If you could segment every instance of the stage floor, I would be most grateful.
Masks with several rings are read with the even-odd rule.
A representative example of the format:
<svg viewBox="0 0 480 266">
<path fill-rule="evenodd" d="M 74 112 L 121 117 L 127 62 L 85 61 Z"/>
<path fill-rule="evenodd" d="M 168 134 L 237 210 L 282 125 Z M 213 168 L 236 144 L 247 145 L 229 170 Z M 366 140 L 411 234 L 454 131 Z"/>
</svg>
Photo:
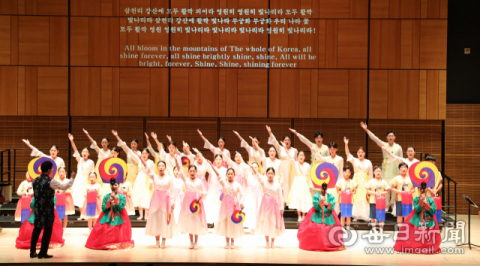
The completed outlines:
<svg viewBox="0 0 480 266">
<path fill-rule="evenodd" d="M 369 233 L 365 231 L 359 231 L 357 241 L 345 251 L 325 253 L 311 252 L 300 250 L 296 236 L 297 230 L 288 229 L 285 235 L 275 241 L 277 249 L 264 249 L 264 236 L 246 234 L 243 238 L 236 240 L 236 250 L 227 250 L 223 249 L 225 242 L 224 238 L 211 233 L 199 237 L 199 250 L 188 250 L 189 240 L 186 233 L 167 241 L 167 249 L 154 249 L 155 242 L 154 238 L 145 236 L 143 228 L 133 228 L 135 247 L 129 250 L 109 251 L 103 251 L 91 250 L 84 247 L 87 237 L 88 228 L 67 228 L 65 237 L 66 241 L 65 246 L 59 249 L 50 250 L 49 254 L 54 255 L 53 259 L 46 260 L 30 259 L 28 250 L 20 250 L 15 248 L 15 240 L 18 234 L 18 228 L 4 228 L 0 235 L 0 263 L 58 263 L 81 262 L 106 263 L 110 262 L 125 263 L 209 263 L 290 264 L 381 265 L 463 265 L 480 265 L 480 248 L 463 248 L 464 254 L 438 254 L 434 255 L 392 254 L 379 254 L 380 249 L 374 254 L 367 254 L 366 246 L 378 248 L 392 248 L 394 243 L 392 237 L 387 238 L 382 244 L 369 244 L 365 238 Z M 480 219 L 478 215 L 472 215 L 472 243 L 480 244 Z M 441 248 L 452 248 L 456 246 L 454 242 L 442 243 Z M 467 215 L 459 215 L 457 219 L 467 222 Z M 467 233 L 465 229 L 465 241 L 467 241 Z"/>
</svg>

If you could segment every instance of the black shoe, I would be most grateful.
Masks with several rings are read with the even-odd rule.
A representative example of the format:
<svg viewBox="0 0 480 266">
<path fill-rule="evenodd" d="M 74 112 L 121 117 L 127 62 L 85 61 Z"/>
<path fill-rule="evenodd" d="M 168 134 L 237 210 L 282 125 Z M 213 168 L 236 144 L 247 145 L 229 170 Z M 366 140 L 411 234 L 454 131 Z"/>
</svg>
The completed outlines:
<svg viewBox="0 0 480 266">
<path fill-rule="evenodd" d="M 44 259 L 42 258 L 48 259 L 54 257 L 51 255 L 46 254 L 44 255 L 40 255 L 39 253 L 38 258 L 40 259 Z"/>
<path fill-rule="evenodd" d="M 37 253 L 33 253 L 33 255 L 31 252 L 30 257 L 30 258 L 34 258 L 39 256 L 38 255 Z"/>
</svg>

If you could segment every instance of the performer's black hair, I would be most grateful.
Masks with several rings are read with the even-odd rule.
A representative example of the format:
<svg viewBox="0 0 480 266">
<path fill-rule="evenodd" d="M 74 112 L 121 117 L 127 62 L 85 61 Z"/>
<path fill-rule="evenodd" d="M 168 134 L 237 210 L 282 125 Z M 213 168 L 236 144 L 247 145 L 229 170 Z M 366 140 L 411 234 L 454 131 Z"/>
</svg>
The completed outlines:
<svg viewBox="0 0 480 266">
<path fill-rule="evenodd" d="M 139 141 L 138 140 L 134 138 L 134 139 L 131 140 L 131 142 L 137 142 L 135 143 L 139 144 Z"/>
<path fill-rule="evenodd" d="M 227 174 L 229 171 L 233 171 L 234 175 L 235 174 L 235 170 L 232 168 L 228 168 L 227 170 Z"/>
<path fill-rule="evenodd" d="M 388 130 L 390 131 L 387 131 L 386 137 L 387 136 L 391 133 L 393 133 L 394 136 L 396 136 L 395 132 L 392 130 Z"/>
<path fill-rule="evenodd" d="M 53 164 L 49 161 L 46 161 L 42 163 L 41 166 L 41 170 L 42 174 L 47 173 L 49 169 L 52 169 L 53 168 Z"/>
<path fill-rule="evenodd" d="M 330 142 L 328 146 L 330 149 L 332 147 L 336 149 L 338 148 L 338 144 L 335 142 Z"/>
<path fill-rule="evenodd" d="M 268 169 L 267 167 L 266 173 L 269 173 L 267 172 L 272 171 L 275 175 L 275 169 L 273 167 L 269 167 Z"/>
<path fill-rule="evenodd" d="M 214 158 L 215 160 L 218 156 L 219 157 L 223 160 L 223 156 L 220 154 L 216 154 Z"/>
<path fill-rule="evenodd" d="M 406 166 L 408 170 L 409 167 L 407 166 L 409 165 L 404 162 L 403 162 L 401 163 L 400 163 L 398 167 L 399 169 L 403 166 Z"/>
<path fill-rule="evenodd" d="M 110 180 L 110 183 L 112 187 L 115 185 L 116 181 L 116 179 L 112 177 Z"/>
<path fill-rule="evenodd" d="M 318 138 L 316 137 L 321 136 L 323 139 L 323 133 L 318 131 L 319 132 L 315 132 L 314 137 L 314 138 Z"/>
</svg>

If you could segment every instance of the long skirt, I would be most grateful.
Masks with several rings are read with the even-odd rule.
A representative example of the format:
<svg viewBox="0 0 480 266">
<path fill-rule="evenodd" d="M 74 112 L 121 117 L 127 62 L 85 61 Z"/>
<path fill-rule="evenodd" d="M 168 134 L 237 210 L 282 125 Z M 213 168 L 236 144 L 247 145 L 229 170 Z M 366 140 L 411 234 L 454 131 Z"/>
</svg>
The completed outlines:
<svg viewBox="0 0 480 266">
<path fill-rule="evenodd" d="M 21 196 L 17 203 L 16 210 L 14 215 L 15 219 L 15 221 L 22 221 L 22 204 L 28 204 L 29 206 L 30 207 L 30 204 L 27 203 L 31 201 L 33 197 L 31 196 Z M 30 208 L 29 208 L 24 210 L 24 218 L 23 220 L 26 220 L 30 214 Z M 27 201 L 24 203 L 22 202 Z"/>
<path fill-rule="evenodd" d="M 100 224 L 101 219 L 105 213 L 102 212 L 93 229 L 89 236 L 85 245 L 88 249 L 103 250 L 110 250 L 129 249 L 134 247 L 134 242 L 132 239 L 132 232 L 131 225 L 128 214 L 124 208 L 121 212 L 122 219 L 125 221 L 121 225 L 117 225 L 113 226 L 107 223 L 103 224 Z"/>
<path fill-rule="evenodd" d="M 83 173 L 79 171 L 76 176 L 76 177 L 72 186 L 73 191 L 71 194 L 73 199 L 74 205 L 80 208 L 82 207 L 85 200 L 84 192 L 88 182 L 88 173 Z"/>
<path fill-rule="evenodd" d="M 212 180 L 209 187 L 204 203 L 206 207 L 206 215 L 207 223 L 216 223 L 218 219 L 220 210 L 222 194 L 223 193 L 221 185 L 217 182 Z"/>
<path fill-rule="evenodd" d="M 360 219 L 365 221 L 369 221 L 369 202 L 366 197 L 367 196 L 366 191 L 365 184 L 369 181 L 368 176 L 364 173 L 355 173 L 353 180 L 358 184 L 355 195 L 353 195 L 353 200 L 352 217 L 355 219 Z"/>
<path fill-rule="evenodd" d="M 288 196 L 287 205 L 290 209 L 295 209 L 302 212 L 307 212 L 313 207 L 313 203 L 312 199 L 308 185 L 306 176 L 295 176 L 290 192 Z"/>
<path fill-rule="evenodd" d="M 174 214 L 176 223 L 178 226 L 179 217 L 180 219 L 180 214 L 182 207 L 183 200 L 185 195 L 185 191 L 184 193 L 183 189 L 175 189 L 175 205 Z"/>
<path fill-rule="evenodd" d="M 228 238 L 232 238 L 237 239 L 243 236 L 244 232 L 243 225 L 242 223 L 235 223 L 232 218 L 232 216 L 236 210 L 240 210 L 235 202 L 235 198 L 233 197 L 224 196 L 221 206 L 219 217 L 215 228 L 215 232 L 217 235 L 224 236 Z M 244 217 L 238 217 L 237 221 L 241 221 Z"/>
<path fill-rule="evenodd" d="M 255 229 L 257 221 L 258 212 L 263 196 L 263 192 L 261 188 L 255 185 L 248 185 L 245 191 L 244 202 L 245 209 L 244 207 L 245 219 L 243 226 L 247 228 Z"/>
<path fill-rule="evenodd" d="M 192 202 L 198 200 L 198 197 L 196 192 L 187 191 L 184 197 L 180 214 L 180 218 L 178 224 L 178 230 L 181 232 L 197 235 L 204 235 L 207 233 L 208 229 L 206 220 L 205 207 L 201 200 L 198 207 L 199 209 L 196 213 L 194 207 L 191 208 Z"/>
<path fill-rule="evenodd" d="M 16 248 L 21 249 L 30 249 L 32 234 L 34 228 L 34 224 L 30 223 L 27 219 L 21 226 L 19 231 L 19 235 L 16 239 Z M 56 211 L 54 211 L 55 218 L 54 220 L 51 238 L 49 246 L 49 249 L 58 248 L 62 247 L 65 243 L 65 239 L 63 239 L 63 229 L 61 221 Z M 43 229 L 37 242 L 36 248 L 40 249 L 44 230 Z M 30 214 L 32 216 L 33 209 Z"/>
<path fill-rule="evenodd" d="M 83 218 L 87 219 L 90 218 L 96 219 L 99 217 L 102 212 L 102 210 L 103 198 L 101 198 L 97 197 L 96 202 L 96 207 L 95 216 L 87 216 L 87 202 L 85 199 L 84 203 L 84 207 L 83 205 L 80 209 L 80 217 Z"/>
<path fill-rule="evenodd" d="M 280 212 L 280 204 L 284 204 L 278 202 L 277 198 L 269 195 L 264 195 L 261 203 L 257 218 L 257 223 L 255 229 L 255 233 L 259 235 L 264 235 L 273 238 L 284 235 L 285 230 L 285 226 L 283 217 Z"/>
<path fill-rule="evenodd" d="M 163 238 L 168 238 L 170 239 L 177 234 L 176 224 L 174 215 L 172 215 L 170 201 L 170 196 L 167 191 L 155 190 L 152 197 L 151 204 L 149 209 L 149 213 L 145 229 L 145 234 L 151 236 L 160 236 Z"/>
<path fill-rule="evenodd" d="M 410 221 L 413 216 L 415 212 L 414 209 L 410 214 L 405 220 L 404 224 L 400 227 L 394 247 L 395 251 L 404 253 L 425 254 L 434 254 L 441 253 L 440 247 L 441 241 L 441 235 L 437 220 L 435 216 L 432 216 L 436 223 L 434 227 L 430 228 L 419 228 L 410 223 Z"/>
<path fill-rule="evenodd" d="M 299 241 L 299 245 L 300 249 L 311 251 L 338 251 L 345 250 L 343 239 L 342 227 L 335 211 L 332 211 L 331 215 L 333 215 L 336 224 L 331 225 L 327 225 L 323 223 L 316 223 L 311 220 L 312 215 L 315 213 L 315 209 L 313 207 L 307 214 L 305 218 L 302 222 L 298 230 L 297 234 L 297 238 Z M 338 230 L 338 233 L 334 233 L 334 232 Z"/>
<path fill-rule="evenodd" d="M 143 208 L 148 209 L 150 205 L 150 200 L 151 200 L 149 187 L 147 185 L 148 177 L 145 173 L 141 172 L 137 174 L 133 188 L 133 191 L 132 200 L 135 207 Z"/>
</svg>

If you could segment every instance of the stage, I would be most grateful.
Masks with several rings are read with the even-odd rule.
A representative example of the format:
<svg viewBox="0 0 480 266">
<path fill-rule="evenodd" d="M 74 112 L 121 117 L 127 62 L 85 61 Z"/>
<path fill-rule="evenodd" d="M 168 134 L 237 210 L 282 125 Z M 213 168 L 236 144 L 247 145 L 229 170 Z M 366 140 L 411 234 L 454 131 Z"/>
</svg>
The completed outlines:
<svg viewBox="0 0 480 266">
<path fill-rule="evenodd" d="M 242 238 L 235 241 L 236 249 L 232 250 L 223 249 L 225 242 L 224 238 L 211 233 L 199 237 L 199 250 L 188 250 L 189 240 L 186 233 L 167 241 L 167 249 L 154 249 L 155 241 L 153 237 L 144 236 L 144 228 L 133 228 L 134 249 L 114 251 L 104 251 L 90 250 L 84 247 L 87 237 L 88 228 L 67 228 L 65 237 L 66 241 L 65 246 L 59 249 L 51 249 L 48 253 L 55 256 L 51 260 L 29 259 L 29 250 L 20 250 L 15 248 L 15 239 L 18 234 L 18 228 L 4 228 L 0 235 L 1 243 L 0 255 L 2 263 L 93 263 L 105 265 L 111 262 L 124 263 L 137 263 L 141 265 L 148 263 L 205 263 L 209 264 L 222 263 L 253 264 L 296 264 L 377 265 L 480 265 L 480 248 L 470 249 L 463 247 L 464 254 L 445 254 L 427 255 L 405 254 L 386 254 L 387 250 L 385 249 L 383 254 L 379 254 L 380 248 L 391 248 L 394 243 L 391 236 L 381 244 L 369 244 L 365 238 L 370 233 L 366 231 L 358 231 L 357 242 L 344 251 L 325 253 L 312 252 L 300 250 L 296 236 L 297 230 L 288 229 L 285 235 L 275 241 L 277 249 L 264 249 L 265 240 L 263 236 L 247 234 Z M 472 243 L 480 243 L 480 219 L 478 215 L 472 215 Z M 365 248 L 367 244 L 378 249 L 375 254 L 367 254 Z M 455 248 L 455 243 L 450 242 L 441 244 L 442 248 Z M 459 221 L 467 221 L 467 215 L 459 215 Z M 384 233 L 392 233 L 390 230 Z M 462 250 L 456 249 L 457 253 Z"/>
</svg>

